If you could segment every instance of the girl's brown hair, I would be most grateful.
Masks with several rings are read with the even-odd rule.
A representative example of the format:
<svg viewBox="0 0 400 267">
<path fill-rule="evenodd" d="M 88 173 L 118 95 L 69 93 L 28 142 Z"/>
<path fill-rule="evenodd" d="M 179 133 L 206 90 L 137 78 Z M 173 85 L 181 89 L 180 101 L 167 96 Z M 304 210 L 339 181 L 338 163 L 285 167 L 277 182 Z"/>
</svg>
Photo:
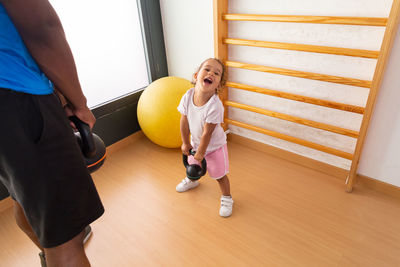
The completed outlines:
<svg viewBox="0 0 400 267">
<path fill-rule="evenodd" d="M 205 62 L 209 60 L 214 60 L 218 62 L 221 65 L 222 69 L 220 84 L 220 87 L 224 86 L 226 84 L 227 78 L 226 72 L 226 68 L 224 64 L 220 59 L 214 58 L 209 58 L 205 60 L 204 60 L 198 68 L 196 72 L 193 75 L 192 81 L 191 81 L 194 86 L 195 84 L 194 75 L 199 72 L 199 71 Z"/>
</svg>

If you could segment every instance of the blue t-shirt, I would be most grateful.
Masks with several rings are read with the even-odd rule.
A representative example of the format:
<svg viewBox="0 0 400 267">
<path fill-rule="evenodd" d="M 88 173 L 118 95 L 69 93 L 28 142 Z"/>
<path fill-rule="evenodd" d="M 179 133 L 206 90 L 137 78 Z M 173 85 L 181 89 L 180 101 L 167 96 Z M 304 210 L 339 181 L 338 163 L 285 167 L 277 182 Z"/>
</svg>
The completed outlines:
<svg viewBox="0 0 400 267">
<path fill-rule="evenodd" d="M 46 95 L 53 92 L 53 85 L 51 82 L 40 69 L 28 51 L 17 30 L 8 15 L 2 4 L 0 4 L 0 88 L 4 88 L 36 95 Z"/>
</svg>

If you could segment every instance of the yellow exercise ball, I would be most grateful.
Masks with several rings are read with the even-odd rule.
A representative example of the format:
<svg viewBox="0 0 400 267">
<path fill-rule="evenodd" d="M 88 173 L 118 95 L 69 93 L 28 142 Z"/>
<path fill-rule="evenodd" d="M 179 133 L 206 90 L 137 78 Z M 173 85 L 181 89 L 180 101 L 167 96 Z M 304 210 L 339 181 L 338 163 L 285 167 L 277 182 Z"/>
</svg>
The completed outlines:
<svg viewBox="0 0 400 267">
<path fill-rule="evenodd" d="M 182 144 L 180 132 L 180 121 L 181 115 L 177 109 L 180 101 L 185 92 L 193 86 L 191 82 L 185 79 L 177 77 L 164 77 L 152 82 L 143 92 L 139 99 L 137 110 L 138 122 L 144 134 L 153 142 L 161 146 L 169 148 L 178 148 Z"/>
</svg>

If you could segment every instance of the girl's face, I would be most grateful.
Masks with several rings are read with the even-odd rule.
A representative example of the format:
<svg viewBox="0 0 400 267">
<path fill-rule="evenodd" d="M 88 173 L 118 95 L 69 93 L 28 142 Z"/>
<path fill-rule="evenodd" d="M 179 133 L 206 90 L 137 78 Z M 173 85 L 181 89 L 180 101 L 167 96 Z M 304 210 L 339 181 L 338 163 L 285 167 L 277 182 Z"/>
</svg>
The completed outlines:
<svg viewBox="0 0 400 267">
<path fill-rule="evenodd" d="M 210 91 L 215 92 L 218 88 L 220 85 L 223 68 L 222 67 L 218 61 L 212 59 L 208 59 L 210 60 L 205 61 L 202 65 L 198 72 L 195 74 L 196 84 L 196 85 L 200 85 L 201 87 L 207 91 Z"/>
</svg>

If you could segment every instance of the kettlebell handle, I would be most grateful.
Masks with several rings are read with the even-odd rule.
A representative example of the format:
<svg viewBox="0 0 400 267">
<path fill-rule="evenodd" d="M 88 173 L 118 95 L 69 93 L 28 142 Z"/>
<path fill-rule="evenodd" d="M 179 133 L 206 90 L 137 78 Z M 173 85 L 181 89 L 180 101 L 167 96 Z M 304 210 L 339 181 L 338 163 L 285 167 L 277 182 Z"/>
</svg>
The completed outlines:
<svg viewBox="0 0 400 267">
<path fill-rule="evenodd" d="M 96 153 L 96 149 L 94 140 L 92 132 L 89 126 L 89 125 L 82 121 L 76 116 L 70 116 L 68 119 L 74 123 L 80 134 L 82 139 L 82 151 L 85 157 L 90 158 L 94 157 Z"/>
<path fill-rule="evenodd" d="M 184 154 L 182 154 L 183 156 L 183 163 L 185 167 L 189 166 L 188 160 L 188 156 Z M 189 151 L 189 155 L 190 154 L 194 156 L 195 155 L 195 151 L 194 151 L 190 149 Z"/>
<path fill-rule="evenodd" d="M 186 169 L 189 165 L 188 160 L 188 156 L 184 154 L 181 155 L 183 155 L 182 160 L 183 158 L 183 163 Z M 203 171 L 205 174 L 204 170 L 208 169 L 207 168 L 207 164 L 205 159 L 204 157 L 201 163 L 201 167 Z M 193 155 L 194 156 L 196 152 L 191 149 L 189 150 L 189 154 Z"/>
</svg>

